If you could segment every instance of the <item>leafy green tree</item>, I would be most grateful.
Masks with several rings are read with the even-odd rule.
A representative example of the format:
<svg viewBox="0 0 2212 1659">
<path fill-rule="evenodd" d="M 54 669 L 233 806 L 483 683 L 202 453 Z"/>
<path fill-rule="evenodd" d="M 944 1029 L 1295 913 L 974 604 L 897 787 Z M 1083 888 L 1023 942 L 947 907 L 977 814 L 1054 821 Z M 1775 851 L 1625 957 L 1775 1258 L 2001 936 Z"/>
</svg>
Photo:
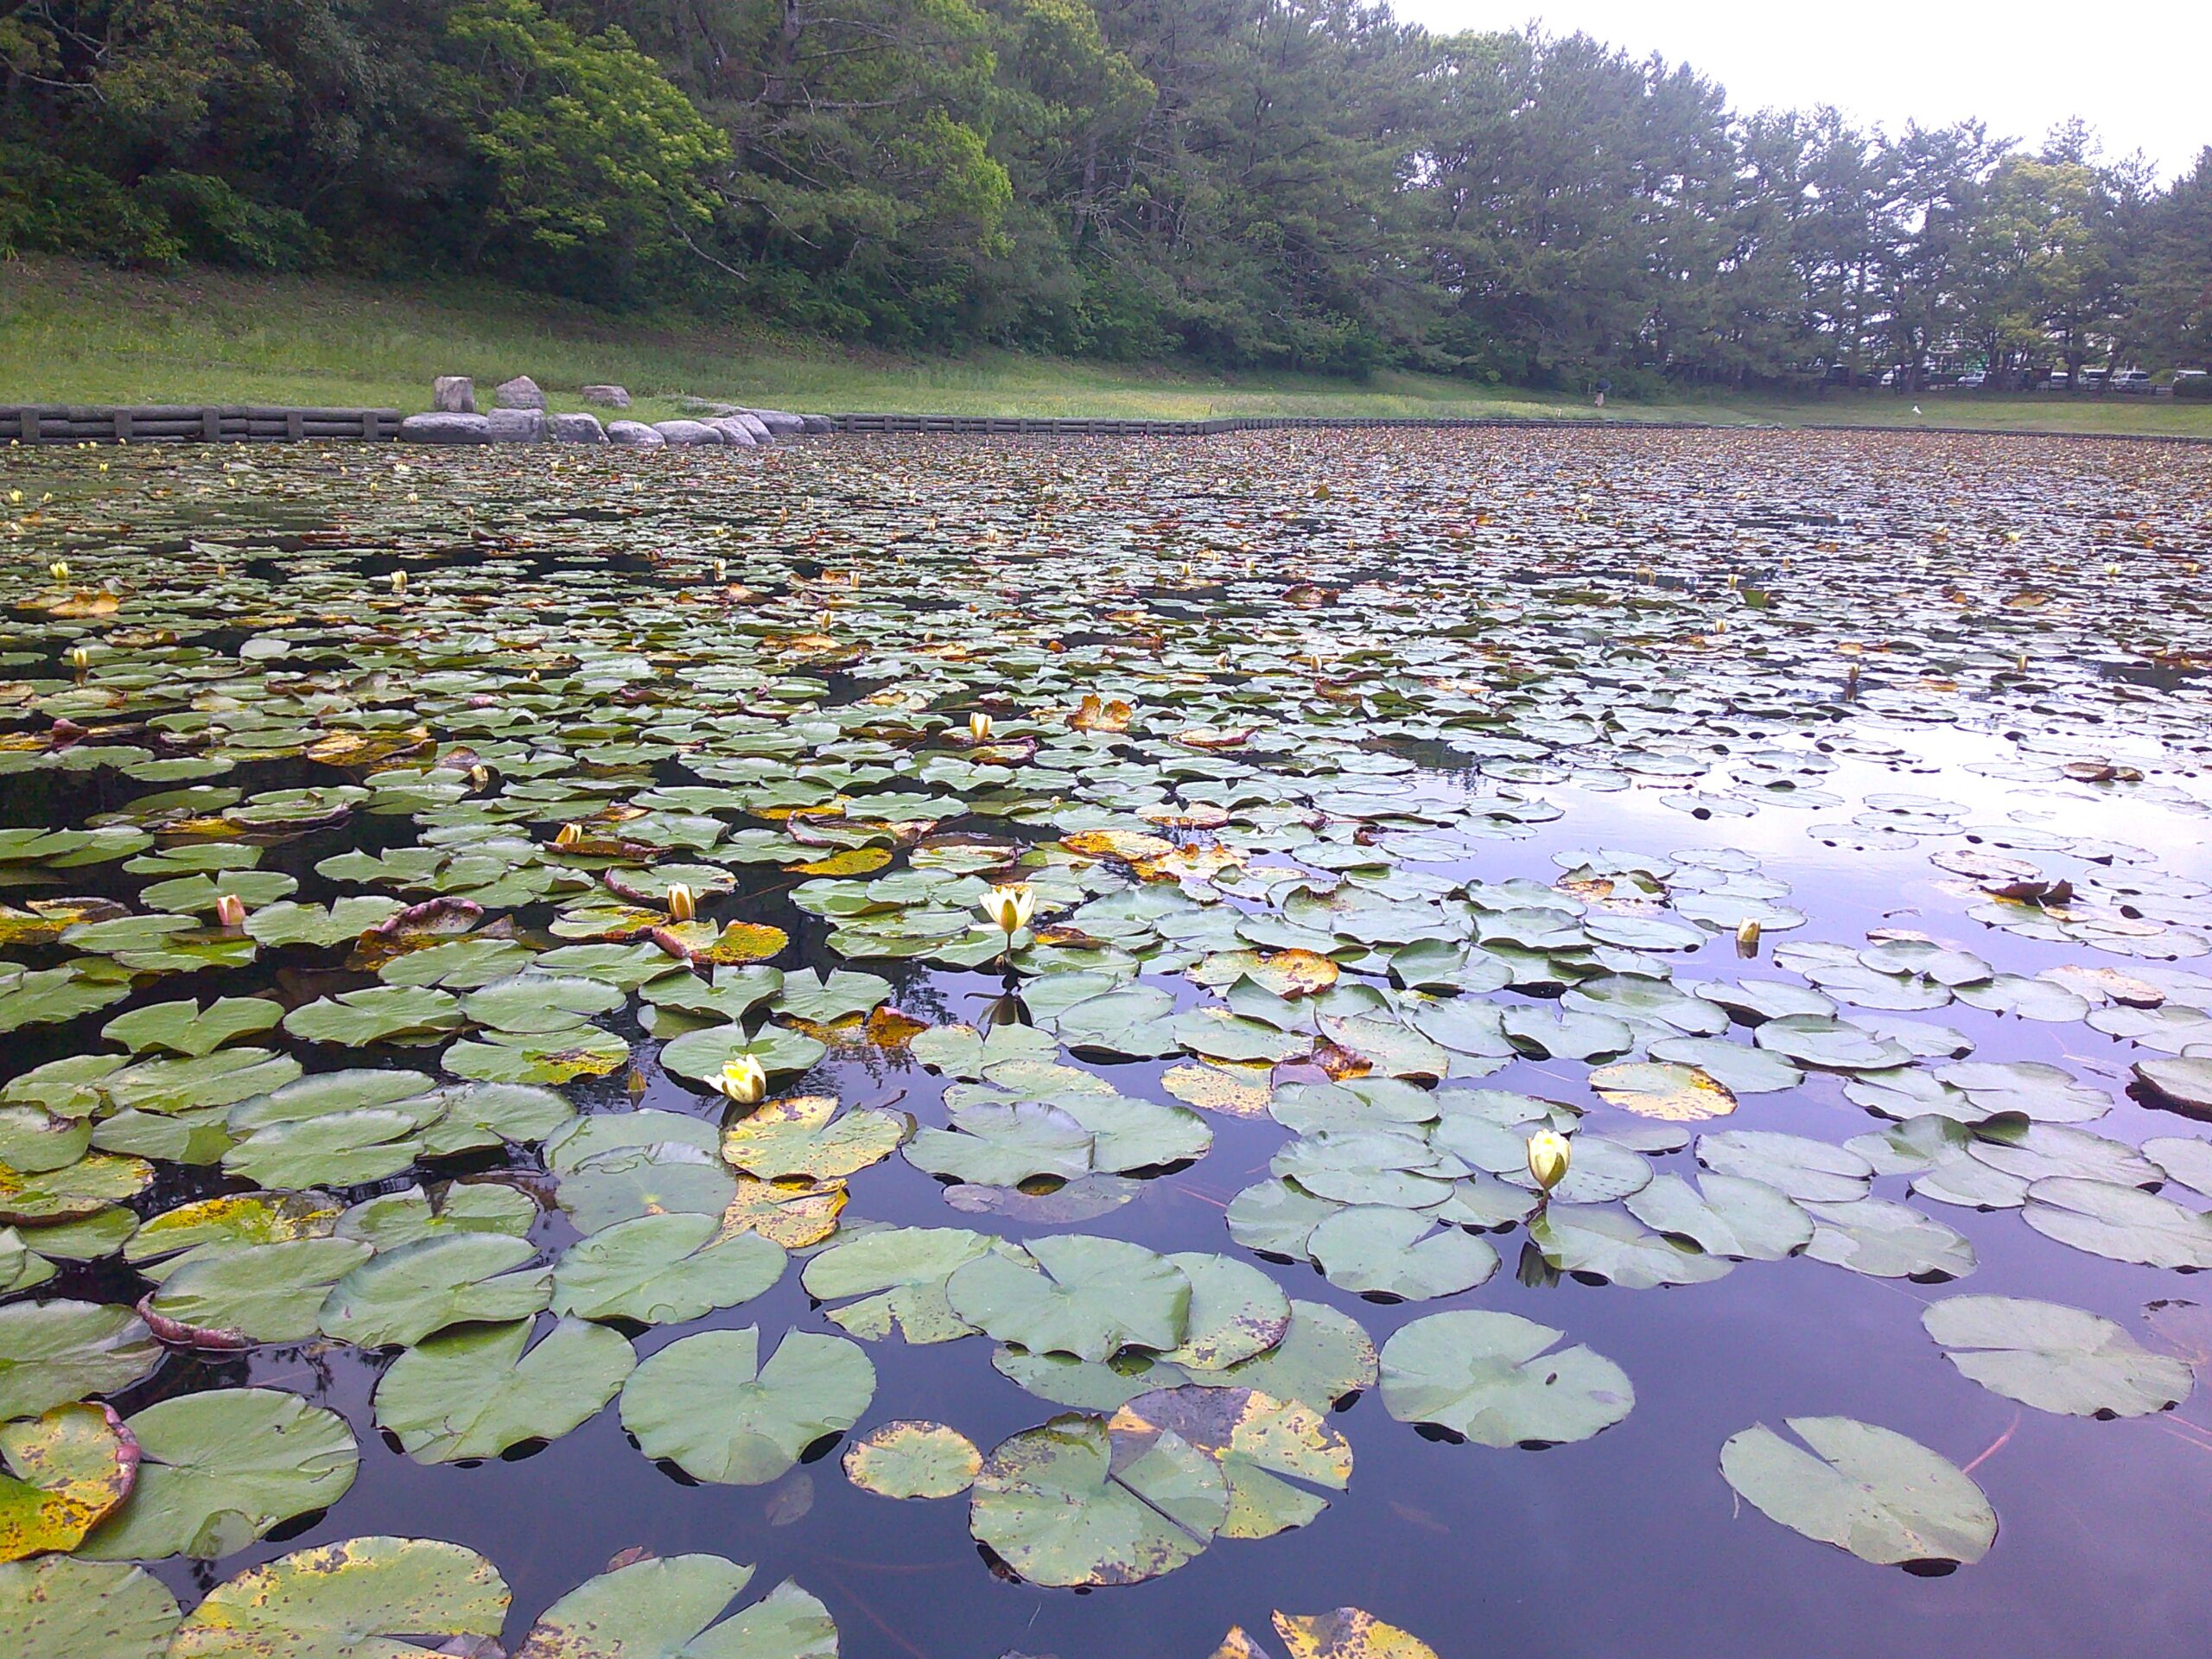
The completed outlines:
<svg viewBox="0 0 2212 1659">
<path fill-rule="evenodd" d="M 537 251 L 584 257 L 597 270 L 626 276 L 710 225 L 715 213 L 709 171 L 728 159 L 728 141 L 619 29 L 584 37 L 530 0 L 474 0 L 451 14 L 445 33 L 454 60 L 448 80 L 462 108 L 469 147 L 491 174 L 487 225 L 513 233 Z"/>
</svg>

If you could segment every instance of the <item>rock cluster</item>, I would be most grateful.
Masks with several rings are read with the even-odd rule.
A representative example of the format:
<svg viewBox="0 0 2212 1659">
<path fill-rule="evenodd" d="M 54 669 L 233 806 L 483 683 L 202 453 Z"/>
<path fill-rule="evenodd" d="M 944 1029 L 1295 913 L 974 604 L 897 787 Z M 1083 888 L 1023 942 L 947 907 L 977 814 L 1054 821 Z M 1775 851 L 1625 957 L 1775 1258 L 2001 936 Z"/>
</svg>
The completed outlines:
<svg viewBox="0 0 2212 1659">
<path fill-rule="evenodd" d="M 644 448 L 702 446 L 753 448 L 768 446 L 779 439 L 832 430 L 827 418 L 775 410 L 689 402 L 697 416 L 649 423 L 623 417 L 602 423 L 591 413 L 550 413 L 543 390 L 528 376 L 517 377 L 496 387 L 492 410 L 477 413 L 473 381 L 467 377 L 443 376 L 434 382 L 434 412 L 409 416 L 400 426 L 402 442 L 452 445 L 552 442 Z M 585 401 L 617 410 L 630 407 L 630 394 L 620 385 L 599 385 L 582 388 Z"/>
</svg>

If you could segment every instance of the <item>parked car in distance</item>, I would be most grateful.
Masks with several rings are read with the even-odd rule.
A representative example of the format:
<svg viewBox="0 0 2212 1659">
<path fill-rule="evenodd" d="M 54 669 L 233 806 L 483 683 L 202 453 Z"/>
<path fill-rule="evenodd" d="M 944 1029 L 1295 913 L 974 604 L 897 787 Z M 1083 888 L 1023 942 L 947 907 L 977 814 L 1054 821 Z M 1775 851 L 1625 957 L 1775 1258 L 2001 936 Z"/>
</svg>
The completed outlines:
<svg viewBox="0 0 2212 1659">
<path fill-rule="evenodd" d="M 2085 368 L 2080 372 L 2079 383 L 2084 390 L 2102 390 L 2106 385 L 2109 372 L 2104 368 Z"/>
<path fill-rule="evenodd" d="M 2048 384 L 2051 389 L 2062 391 L 2069 389 L 2071 384 L 2069 373 L 2064 369 L 2053 370 L 2048 378 Z"/>
<path fill-rule="evenodd" d="M 2151 390 L 2152 378 L 2148 372 L 2139 369 L 2132 369 L 2119 372 L 2113 377 L 2111 384 L 2117 390 L 2131 392 L 2146 392 Z"/>
<path fill-rule="evenodd" d="M 2179 398 L 2199 399 L 2212 399 L 2212 372 L 2201 369 L 2178 369 L 2173 373 L 2171 388 L 2172 395 Z"/>
<path fill-rule="evenodd" d="M 1986 372 L 1978 369 L 1967 372 L 1960 376 L 1957 384 L 1961 389 L 1979 389 L 1986 385 L 1987 378 Z"/>
</svg>

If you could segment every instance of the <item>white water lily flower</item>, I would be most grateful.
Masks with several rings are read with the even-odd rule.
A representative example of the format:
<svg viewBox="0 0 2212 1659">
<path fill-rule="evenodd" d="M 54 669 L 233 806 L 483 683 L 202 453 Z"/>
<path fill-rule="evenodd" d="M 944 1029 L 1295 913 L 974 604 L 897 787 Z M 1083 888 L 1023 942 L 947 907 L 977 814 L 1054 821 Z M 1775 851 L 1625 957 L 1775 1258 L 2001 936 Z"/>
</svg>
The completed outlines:
<svg viewBox="0 0 2212 1659">
<path fill-rule="evenodd" d="M 671 884 L 666 893 L 666 906 L 672 919 L 680 923 L 695 920 L 697 912 L 695 894 L 688 884 L 678 882 Z"/>
<path fill-rule="evenodd" d="M 1035 894 L 1028 883 L 993 885 L 980 901 L 980 907 L 986 918 L 1009 937 L 1029 922 L 1034 912 Z"/>
<path fill-rule="evenodd" d="M 1530 1135 L 1527 1146 L 1527 1161 L 1530 1174 L 1544 1192 L 1548 1193 L 1567 1174 L 1571 1160 L 1571 1144 L 1567 1137 L 1552 1130 L 1545 1129 Z"/>
<path fill-rule="evenodd" d="M 729 1059 L 718 1075 L 709 1080 L 711 1086 L 734 1103 L 741 1105 L 756 1105 L 765 1097 L 767 1088 L 767 1074 L 759 1059 L 751 1053 L 741 1053 Z"/>
</svg>

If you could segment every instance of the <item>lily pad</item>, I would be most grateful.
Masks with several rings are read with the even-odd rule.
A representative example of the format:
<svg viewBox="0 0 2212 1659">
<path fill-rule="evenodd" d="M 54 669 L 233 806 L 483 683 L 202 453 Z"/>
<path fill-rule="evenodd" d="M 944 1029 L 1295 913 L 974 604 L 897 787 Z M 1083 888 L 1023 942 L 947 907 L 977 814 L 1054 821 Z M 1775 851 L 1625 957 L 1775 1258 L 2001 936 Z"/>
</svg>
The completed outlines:
<svg viewBox="0 0 2212 1659">
<path fill-rule="evenodd" d="M 52 1408 L 91 1395 L 120 1393 L 153 1373 L 164 1354 L 143 1320 L 126 1306 L 57 1299 L 41 1303 L 17 1302 L 0 1307 L 0 1421 L 38 1415 Z"/>
<path fill-rule="evenodd" d="M 79 1552 L 89 1558 L 118 1560 L 181 1555 L 209 1560 L 245 1548 L 282 1523 L 331 1506 L 353 1485 L 359 1459 L 353 1435 L 341 1416 L 282 1390 L 248 1388 L 220 1389 L 166 1400 L 137 1414 L 125 1424 L 141 1447 L 136 1484 L 125 1503 L 95 1530 Z"/>
<path fill-rule="evenodd" d="M 1516 1315 L 1483 1311 L 1456 1311 L 1427 1316 L 1402 1326 L 1383 1346 L 1380 1360 L 1383 1406 L 1398 1421 L 1436 1425 L 1467 1440 L 1491 1446 L 1541 1446 L 1586 1440 L 1624 1420 L 1634 1407 L 1635 1393 L 1626 1375 L 1612 1362 L 1580 1345 L 1555 1350 L 1563 1332 Z"/>
<path fill-rule="evenodd" d="M 2191 1370 L 2185 1361 L 2145 1350 L 2113 1321 L 2062 1304 L 2006 1297 L 1966 1295 L 1932 1303 L 1921 1316 L 1923 1326 L 1963 1375 L 1999 1394 L 2050 1412 L 2101 1418 L 2143 1415 L 2171 1408 L 2188 1398 L 2194 1384 Z"/>
<path fill-rule="evenodd" d="M 1035 1352 L 1070 1354 L 1080 1358 L 1103 1362 L 1127 1346 L 1166 1352 L 1179 1348 L 1187 1333 L 1192 1282 L 1171 1261 L 1134 1243 L 1096 1236 L 1047 1236 L 1028 1242 L 1020 1258 L 985 1252 L 957 1268 L 946 1281 L 946 1299 L 955 1315 L 998 1340 Z"/>
<path fill-rule="evenodd" d="M 497 1637 L 512 1599 L 505 1580 L 484 1556 L 456 1544 L 422 1539 L 370 1535 L 301 1550 L 247 1570 L 212 1590 L 177 1629 L 168 1659 L 396 1659 L 408 1650 L 399 1637 Z"/>
<path fill-rule="evenodd" d="M 782 1248 L 753 1232 L 724 1236 L 717 1217 L 679 1212 L 645 1216 L 622 1222 L 577 1242 L 564 1253 L 556 1269 L 551 1308 L 558 1313 L 589 1319 L 623 1319 L 647 1325 L 684 1323 L 720 1307 L 737 1306 L 767 1291 L 783 1274 L 786 1256 Z"/>
<path fill-rule="evenodd" d="M 366 1347 L 416 1344 L 453 1324 L 520 1319 L 549 1306 L 553 1283 L 550 1270 L 532 1265 L 537 1250 L 527 1240 L 494 1232 L 431 1236 L 384 1253 L 353 1269 L 334 1286 L 321 1310 L 320 1323 L 325 1333 Z"/>
<path fill-rule="evenodd" d="M 54 1407 L 40 1415 L 0 1425 L 0 1562 L 14 1562 L 42 1552 L 74 1550 L 93 1528 L 121 1505 L 132 1488 L 139 1459 L 139 1446 L 111 1408 L 95 1403 L 74 1402 Z"/>
<path fill-rule="evenodd" d="M 988 1457 L 972 1486 L 970 1531 L 1016 1574 L 1033 1584 L 1072 1587 L 1135 1584 L 1182 1567 L 1205 1549 L 1229 1516 L 1229 1482 L 1219 1464 L 1173 1433 L 1116 1432 L 1101 1417 L 1077 1414 L 1059 1417 L 1002 1440 Z"/>
<path fill-rule="evenodd" d="M 802 1332 L 786 1334 L 764 1364 L 759 1361 L 759 1330 L 750 1326 L 734 1331 L 713 1331 L 679 1339 L 643 1361 L 623 1389 L 620 1409 L 622 1424 L 648 1457 L 671 1461 L 696 1480 L 754 1486 L 773 1479 L 794 1465 L 814 1442 L 853 1427 L 874 1395 L 875 1371 L 861 1348 L 845 1338 Z"/>
<path fill-rule="evenodd" d="M 632 1562 L 592 1579 L 552 1604 L 531 1628 L 514 1659 L 835 1659 L 838 1643 L 834 1623 L 822 1603 L 788 1580 L 734 1616 L 715 1622 L 750 1581 L 755 1569 L 710 1554 L 688 1554 Z"/>
<path fill-rule="evenodd" d="M 564 1319 L 525 1353 L 532 1323 L 526 1319 L 458 1330 L 431 1338 L 402 1354 L 378 1382 L 374 1403 L 378 1427 L 397 1436 L 408 1454 L 427 1463 L 496 1457 L 524 1441 L 557 1440 L 594 1415 L 620 1390 L 636 1364 L 629 1343 L 612 1330 L 578 1319 Z"/>
<path fill-rule="evenodd" d="M 982 1466 L 982 1453 L 968 1438 L 940 1422 L 896 1420 L 855 1439 L 843 1453 L 842 1467 L 852 1484 L 879 1496 L 901 1499 L 950 1497 L 968 1490 Z"/>
<path fill-rule="evenodd" d="M 46 1555 L 33 1560 L 0 1564 L 0 1649 L 20 1659 L 162 1659 L 180 1617 L 176 1601 L 163 1585 L 139 1567 L 86 1561 L 65 1555 Z"/>
<path fill-rule="evenodd" d="M 1872 1424 L 1845 1417 L 1802 1417 L 1786 1420 L 1809 1451 L 1794 1445 L 1762 1424 L 1732 1435 L 1720 1451 L 1721 1472 L 1736 1492 L 1779 1523 L 1878 1565 L 1970 1563 L 1980 1560 L 1996 1539 L 1997 1517 L 1980 1488 L 1952 1463 L 1908 1437 Z"/>
</svg>

